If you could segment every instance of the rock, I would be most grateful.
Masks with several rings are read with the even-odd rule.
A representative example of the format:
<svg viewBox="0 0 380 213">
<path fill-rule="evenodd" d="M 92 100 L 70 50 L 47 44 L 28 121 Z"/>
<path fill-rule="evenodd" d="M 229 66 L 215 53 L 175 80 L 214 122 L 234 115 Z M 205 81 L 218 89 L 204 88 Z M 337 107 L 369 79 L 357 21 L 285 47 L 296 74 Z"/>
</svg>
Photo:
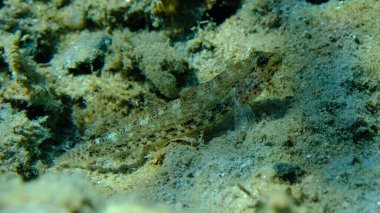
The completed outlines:
<svg viewBox="0 0 380 213">
<path fill-rule="evenodd" d="M 104 34 L 96 33 L 97 34 L 92 34 L 81 36 L 76 40 L 71 42 L 63 54 L 61 64 L 62 68 L 67 70 L 75 75 L 84 74 L 91 74 L 93 71 L 101 69 L 103 67 L 106 55 L 110 45 L 111 45 L 112 41 L 110 37 Z"/>
</svg>

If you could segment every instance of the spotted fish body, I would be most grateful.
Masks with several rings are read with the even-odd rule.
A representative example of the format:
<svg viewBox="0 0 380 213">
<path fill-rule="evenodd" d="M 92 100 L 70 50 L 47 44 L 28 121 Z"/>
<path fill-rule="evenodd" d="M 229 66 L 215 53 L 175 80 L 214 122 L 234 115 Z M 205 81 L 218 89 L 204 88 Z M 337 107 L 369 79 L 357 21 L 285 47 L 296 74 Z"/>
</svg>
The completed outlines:
<svg viewBox="0 0 380 213">
<path fill-rule="evenodd" d="M 68 167 L 79 167 L 101 172 L 109 172 L 120 173 L 130 172 L 142 166 L 146 161 L 148 152 L 156 151 L 164 147 L 169 143 L 178 140 L 184 140 L 184 138 L 193 139 L 204 133 L 206 137 L 212 134 L 233 110 L 233 101 L 234 95 L 238 96 L 239 101 L 246 103 L 258 96 L 262 90 L 264 83 L 270 81 L 274 73 L 278 68 L 281 62 L 280 57 L 276 54 L 257 51 L 252 51 L 249 57 L 237 63 L 227 65 L 221 73 L 209 81 L 192 87 L 183 92 L 180 97 L 163 105 L 151 110 L 142 112 L 131 119 L 126 120 L 122 126 L 116 129 L 112 129 L 105 135 L 92 141 L 80 144 L 67 152 L 61 159 Z M 231 92 L 233 88 L 237 88 L 236 93 Z"/>
</svg>

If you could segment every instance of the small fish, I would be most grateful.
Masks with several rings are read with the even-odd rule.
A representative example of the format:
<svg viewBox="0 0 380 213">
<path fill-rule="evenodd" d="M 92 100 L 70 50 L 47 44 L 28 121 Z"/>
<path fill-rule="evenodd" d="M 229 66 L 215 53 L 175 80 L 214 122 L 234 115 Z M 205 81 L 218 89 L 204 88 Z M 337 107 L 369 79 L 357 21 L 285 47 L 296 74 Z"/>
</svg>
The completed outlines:
<svg viewBox="0 0 380 213">
<path fill-rule="evenodd" d="M 233 88 L 232 90 L 233 98 L 234 112 L 235 126 L 235 130 L 241 130 L 246 131 L 249 127 L 256 119 L 251 107 L 247 104 L 243 104 L 239 101 L 239 97 L 237 93 L 237 88 Z"/>
<path fill-rule="evenodd" d="M 281 64 L 281 57 L 277 54 L 258 51 L 252 51 L 250 55 L 244 60 L 226 65 L 225 70 L 211 80 L 192 87 L 181 93 L 180 97 L 161 106 L 143 112 L 121 122 L 122 126 L 116 129 L 110 129 L 107 134 L 97 139 L 79 144 L 60 157 L 59 162 L 64 164 L 68 167 L 77 167 L 105 173 L 109 172 L 116 173 L 130 173 L 144 165 L 148 159 L 148 154 L 161 149 L 173 142 L 179 142 L 191 145 L 196 145 L 196 138 L 202 136 L 210 138 L 224 121 L 234 113 L 234 108 L 240 104 L 238 115 L 252 116 L 248 103 L 260 94 L 264 87 L 264 83 L 270 81 L 274 73 Z"/>
</svg>

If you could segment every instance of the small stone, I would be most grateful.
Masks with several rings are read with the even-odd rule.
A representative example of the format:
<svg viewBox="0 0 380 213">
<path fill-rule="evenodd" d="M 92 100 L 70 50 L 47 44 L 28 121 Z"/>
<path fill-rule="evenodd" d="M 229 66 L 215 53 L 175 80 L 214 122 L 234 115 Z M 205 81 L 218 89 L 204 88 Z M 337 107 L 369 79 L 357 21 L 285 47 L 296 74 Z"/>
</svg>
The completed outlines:
<svg viewBox="0 0 380 213">
<path fill-rule="evenodd" d="M 65 8 L 62 13 L 59 14 L 59 19 L 62 25 L 63 25 L 69 29 L 73 30 L 77 30 L 82 29 L 85 27 L 86 23 L 86 14 L 85 10 L 81 7 L 77 6 L 70 6 L 66 8 Z"/>
</svg>

